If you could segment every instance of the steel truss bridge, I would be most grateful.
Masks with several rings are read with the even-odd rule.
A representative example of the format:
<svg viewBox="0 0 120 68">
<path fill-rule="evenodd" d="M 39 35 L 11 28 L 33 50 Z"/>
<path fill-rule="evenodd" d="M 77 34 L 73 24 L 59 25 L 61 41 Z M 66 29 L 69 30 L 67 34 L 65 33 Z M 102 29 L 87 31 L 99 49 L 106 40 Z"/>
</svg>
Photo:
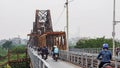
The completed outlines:
<svg viewBox="0 0 120 68">
<path fill-rule="evenodd" d="M 33 22 L 33 29 L 32 29 L 30 34 L 28 34 L 29 38 L 29 40 L 27 46 L 27 51 L 29 55 L 31 62 L 30 67 L 33 68 L 63 68 L 67 67 L 72 68 L 97 68 L 99 63 L 98 59 L 97 61 L 96 59 L 97 53 L 98 55 L 98 50 L 94 49 L 88 50 L 90 49 L 79 49 L 71 50 L 67 51 L 66 40 L 66 33 L 62 31 L 58 32 L 53 31 L 52 24 L 51 16 L 50 14 L 50 10 L 36 10 L 35 18 L 35 22 Z M 60 58 L 56 63 L 51 57 L 50 55 L 47 60 L 43 60 L 39 54 L 38 56 L 38 52 L 37 49 L 44 46 L 47 46 L 49 50 L 49 52 L 51 52 L 51 48 L 55 45 L 57 45 L 57 46 L 60 50 L 60 55 L 59 53 Z M 113 65 L 114 68 L 120 68 L 120 60 L 119 55 L 118 57 L 114 57 L 114 61 L 112 61 Z"/>
</svg>

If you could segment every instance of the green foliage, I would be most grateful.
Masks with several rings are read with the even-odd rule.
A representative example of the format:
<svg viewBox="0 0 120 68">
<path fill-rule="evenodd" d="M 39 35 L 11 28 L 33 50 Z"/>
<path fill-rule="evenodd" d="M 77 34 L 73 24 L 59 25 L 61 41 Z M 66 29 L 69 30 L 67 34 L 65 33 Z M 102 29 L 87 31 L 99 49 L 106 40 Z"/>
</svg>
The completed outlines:
<svg viewBox="0 0 120 68">
<path fill-rule="evenodd" d="M 25 55 L 26 50 L 25 45 L 19 45 L 21 44 L 17 45 L 14 45 L 14 48 L 13 46 L 13 44 L 11 49 L 10 52 L 10 60 L 12 61 L 13 60 L 17 60 L 17 58 L 20 59 L 26 58 L 26 53 Z M 23 62 L 15 62 L 17 63 L 9 64 L 11 65 L 7 67 L 7 65 L 5 65 L 5 67 L 6 68 L 11 68 L 9 67 L 14 68 L 26 68 L 29 67 L 29 63 Z M 0 64 L 4 64 L 4 63 L 8 62 L 8 58 L 3 58 L 5 59 L 0 59 Z M 2 48 L 0 48 L 0 55 L 1 57 L 1 52 L 5 50 Z M 0 68 L 4 68 L 4 66 L 2 67 L 0 67 Z M 7 52 L 7 51 L 8 50 L 4 51 Z M 26 66 L 27 64 L 27 67 Z"/>
<path fill-rule="evenodd" d="M 25 47 L 24 45 L 19 45 L 21 46 L 16 46 L 12 48 L 12 52 L 17 53 L 25 53 L 26 48 Z"/>
<path fill-rule="evenodd" d="M 2 48 L 1 46 L 0 48 L 0 57 L 2 57 L 6 55 L 7 55 L 7 50 Z"/>
<path fill-rule="evenodd" d="M 80 39 L 76 44 L 75 48 L 101 48 L 103 43 L 108 43 L 109 44 L 109 48 L 112 48 L 112 39 L 111 38 L 109 39 L 105 39 L 105 37 L 102 37 L 102 38 L 88 39 Z M 120 42 L 116 42 L 118 41 L 115 42 L 116 46 L 119 46 L 120 44 Z"/>
<path fill-rule="evenodd" d="M 74 48 L 74 46 L 69 46 L 69 48 Z"/>
<path fill-rule="evenodd" d="M 13 63 L 9 64 L 11 65 L 11 68 L 29 68 L 29 62 L 20 62 L 18 63 Z"/>
<path fill-rule="evenodd" d="M 6 41 L 2 46 L 3 48 L 10 49 L 12 46 L 12 41 Z"/>
<path fill-rule="evenodd" d="M 0 59 L 0 64 L 3 64 L 7 62 L 9 60 L 6 58 L 2 59 Z"/>
</svg>

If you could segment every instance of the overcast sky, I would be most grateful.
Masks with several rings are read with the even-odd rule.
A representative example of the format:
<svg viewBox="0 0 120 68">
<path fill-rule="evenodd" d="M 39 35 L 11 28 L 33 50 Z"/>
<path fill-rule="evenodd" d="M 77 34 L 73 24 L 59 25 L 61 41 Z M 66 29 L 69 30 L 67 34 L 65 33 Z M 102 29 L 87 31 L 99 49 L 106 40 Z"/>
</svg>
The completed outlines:
<svg viewBox="0 0 120 68">
<path fill-rule="evenodd" d="M 66 30 L 65 25 L 66 27 L 66 11 L 64 5 L 66 4 L 64 4 L 66 0 L 0 0 L 0 39 L 6 39 L 16 37 L 17 37 L 19 34 L 21 38 L 27 38 L 27 34 L 29 34 L 32 28 L 34 20 L 35 15 L 35 11 L 36 9 L 43 10 L 49 9 L 51 11 L 52 23 L 55 32 L 56 31 L 62 31 Z M 69 0 L 69 34 L 70 38 L 73 37 L 100 37 L 104 36 L 108 38 L 112 38 L 112 34 L 113 14 L 113 0 Z M 120 0 L 116 0 L 116 20 L 120 20 Z M 120 39 L 120 24 L 117 24 L 116 27 L 116 35 L 115 37 Z"/>
</svg>

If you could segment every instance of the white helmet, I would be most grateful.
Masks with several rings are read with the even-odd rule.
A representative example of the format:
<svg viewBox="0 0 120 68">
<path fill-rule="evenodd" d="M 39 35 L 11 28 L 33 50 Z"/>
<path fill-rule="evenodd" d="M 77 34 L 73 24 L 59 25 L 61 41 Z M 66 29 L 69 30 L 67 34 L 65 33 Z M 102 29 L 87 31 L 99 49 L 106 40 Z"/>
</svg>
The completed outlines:
<svg viewBox="0 0 120 68">
<path fill-rule="evenodd" d="M 56 48 L 58 46 L 55 45 L 54 47 Z"/>
</svg>

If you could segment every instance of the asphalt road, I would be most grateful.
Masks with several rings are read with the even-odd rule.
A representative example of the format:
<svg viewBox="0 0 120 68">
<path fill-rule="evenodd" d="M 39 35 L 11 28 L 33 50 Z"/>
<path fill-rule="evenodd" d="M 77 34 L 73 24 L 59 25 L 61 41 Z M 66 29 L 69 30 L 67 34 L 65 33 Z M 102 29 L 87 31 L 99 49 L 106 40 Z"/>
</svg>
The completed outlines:
<svg viewBox="0 0 120 68">
<path fill-rule="evenodd" d="M 52 68 L 82 68 L 78 66 L 71 63 L 60 60 L 57 61 L 57 62 L 50 57 L 47 57 L 49 58 L 45 61 L 47 62 L 48 62 L 48 63 L 51 67 Z"/>
</svg>

